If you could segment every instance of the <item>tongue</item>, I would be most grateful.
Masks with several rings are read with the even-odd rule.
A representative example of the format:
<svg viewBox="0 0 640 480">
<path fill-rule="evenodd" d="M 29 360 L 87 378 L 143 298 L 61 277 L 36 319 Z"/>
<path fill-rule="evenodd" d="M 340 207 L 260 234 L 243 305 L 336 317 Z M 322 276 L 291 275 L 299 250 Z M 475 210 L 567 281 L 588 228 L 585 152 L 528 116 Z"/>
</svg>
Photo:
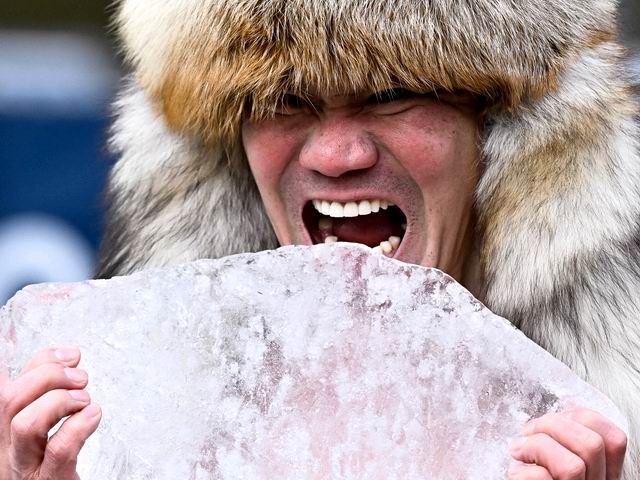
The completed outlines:
<svg viewBox="0 0 640 480">
<path fill-rule="evenodd" d="M 341 241 L 361 243 L 371 247 L 377 246 L 383 241 L 387 240 L 391 236 L 398 236 L 402 237 L 403 233 L 402 229 L 389 213 L 389 211 L 381 211 L 378 213 L 350 218 L 334 218 L 332 232 Z"/>
</svg>

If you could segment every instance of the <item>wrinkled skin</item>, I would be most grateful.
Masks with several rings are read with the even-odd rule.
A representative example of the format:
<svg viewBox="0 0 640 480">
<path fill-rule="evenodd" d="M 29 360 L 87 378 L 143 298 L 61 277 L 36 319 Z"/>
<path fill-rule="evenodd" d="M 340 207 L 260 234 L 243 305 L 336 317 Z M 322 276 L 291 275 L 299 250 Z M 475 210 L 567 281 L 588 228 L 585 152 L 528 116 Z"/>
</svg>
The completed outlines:
<svg viewBox="0 0 640 480">
<path fill-rule="evenodd" d="M 39 353 L 28 363 L 14 381 L 9 381 L 6 371 L 0 374 L 0 480 L 78 480 L 76 471 L 77 456 L 85 441 L 97 428 L 101 418 L 101 409 L 91 402 L 89 394 L 84 390 L 88 382 L 87 373 L 77 367 L 80 360 L 80 351 L 76 348 L 49 349 Z M 48 432 L 65 416 L 69 416 L 53 436 L 47 440 Z"/>
</svg>

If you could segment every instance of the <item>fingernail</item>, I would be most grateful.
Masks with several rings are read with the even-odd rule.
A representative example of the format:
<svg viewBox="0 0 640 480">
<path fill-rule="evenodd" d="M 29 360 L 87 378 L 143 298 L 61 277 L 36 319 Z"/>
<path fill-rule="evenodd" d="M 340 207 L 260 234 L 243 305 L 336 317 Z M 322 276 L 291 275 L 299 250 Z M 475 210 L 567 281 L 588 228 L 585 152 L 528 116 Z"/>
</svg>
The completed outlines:
<svg viewBox="0 0 640 480">
<path fill-rule="evenodd" d="M 56 357 L 61 361 L 66 362 L 74 360 L 78 357 L 80 353 L 78 347 L 59 347 L 54 352 Z"/>
<path fill-rule="evenodd" d="M 85 382 L 88 378 L 88 374 L 83 370 L 72 368 L 65 368 L 64 371 L 65 375 L 71 380 L 75 382 Z"/>
<path fill-rule="evenodd" d="M 82 402 L 87 403 L 90 401 L 90 397 L 88 393 L 84 390 L 72 390 L 68 392 L 71 397 L 76 400 Z"/>
<path fill-rule="evenodd" d="M 511 455 L 515 455 L 520 452 L 527 441 L 527 437 L 516 437 L 511 443 L 509 449 Z"/>
<path fill-rule="evenodd" d="M 91 418 L 96 416 L 101 413 L 101 409 L 97 404 L 93 403 L 91 403 L 81 411 L 82 415 L 88 418 Z"/>
</svg>

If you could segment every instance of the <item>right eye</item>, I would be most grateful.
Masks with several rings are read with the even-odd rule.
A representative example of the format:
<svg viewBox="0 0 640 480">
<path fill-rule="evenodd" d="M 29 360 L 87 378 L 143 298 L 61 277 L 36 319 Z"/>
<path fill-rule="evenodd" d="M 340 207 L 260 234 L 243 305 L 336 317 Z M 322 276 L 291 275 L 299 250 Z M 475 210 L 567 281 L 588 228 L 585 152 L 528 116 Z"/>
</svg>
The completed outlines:
<svg viewBox="0 0 640 480">
<path fill-rule="evenodd" d="M 291 115 L 305 111 L 307 111 L 310 107 L 310 103 L 305 99 L 297 95 L 291 94 L 285 94 L 282 98 L 276 108 L 275 113 L 281 115 Z"/>
</svg>

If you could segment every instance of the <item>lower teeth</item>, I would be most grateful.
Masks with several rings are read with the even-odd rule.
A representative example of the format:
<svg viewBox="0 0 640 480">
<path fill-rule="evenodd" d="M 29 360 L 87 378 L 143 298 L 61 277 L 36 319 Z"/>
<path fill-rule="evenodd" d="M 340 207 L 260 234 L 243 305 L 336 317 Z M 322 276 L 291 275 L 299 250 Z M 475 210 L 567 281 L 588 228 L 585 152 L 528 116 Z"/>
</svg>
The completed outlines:
<svg viewBox="0 0 640 480">
<path fill-rule="evenodd" d="M 392 236 L 386 241 L 381 242 L 378 246 L 372 247 L 372 250 L 377 253 L 382 254 L 389 256 L 395 252 L 398 248 L 401 242 L 401 238 L 396 236 Z M 339 241 L 338 236 L 330 235 L 325 238 L 324 243 L 327 244 L 331 244 L 335 243 Z"/>
<path fill-rule="evenodd" d="M 378 245 L 372 248 L 373 251 L 388 256 L 390 256 L 398 249 L 402 239 L 398 236 L 390 236 L 387 240 L 383 241 Z M 319 231 L 324 235 L 324 244 L 332 244 L 338 242 L 339 238 L 332 234 L 333 226 L 333 222 L 331 218 L 323 217 L 318 222 Z M 406 224 L 402 224 L 402 229 L 406 231 Z"/>
</svg>

